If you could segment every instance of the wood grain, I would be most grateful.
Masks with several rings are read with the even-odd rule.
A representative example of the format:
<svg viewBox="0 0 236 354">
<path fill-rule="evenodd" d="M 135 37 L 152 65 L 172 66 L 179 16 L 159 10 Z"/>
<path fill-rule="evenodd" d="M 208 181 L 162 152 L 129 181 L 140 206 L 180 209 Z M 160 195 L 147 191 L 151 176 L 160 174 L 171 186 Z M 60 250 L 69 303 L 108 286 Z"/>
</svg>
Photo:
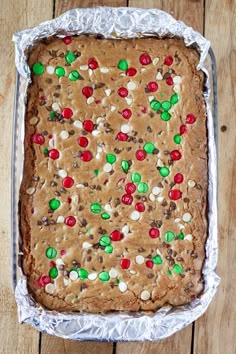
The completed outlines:
<svg viewBox="0 0 236 354">
<path fill-rule="evenodd" d="M 78 342 L 69 340 L 65 340 L 56 337 L 45 335 L 42 336 L 41 350 L 41 354 L 79 354 L 95 354 L 99 353 L 104 354 L 112 354 L 113 348 L 112 343 L 87 342 Z"/>
<path fill-rule="evenodd" d="M 19 353 L 38 353 L 39 333 L 32 328 L 26 325 L 21 325 L 18 323 L 17 312 L 13 292 L 11 287 L 10 244 L 11 233 L 10 226 L 10 177 L 11 155 L 12 122 L 13 112 L 13 105 L 15 82 L 14 46 L 11 40 L 14 32 L 39 23 L 51 17 L 53 9 L 53 2 L 48 0 L 42 0 L 40 3 L 35 0 L 27 1 L 25 0 L 17 1 L 1 0 L 0 25 L 0 41 L 1 45 L 0 66 L 2 72 L 0 83 L 0 122 L 1 126 L 0 133 L 0 182 L 0 211 L 0 227 L 1 247 L 0 270 L 0 353 L 6 354 Z"/>
<path fill-rule="evenodd" d="M 236 121 L 235 117 L 236 105 L 236 36 L 235 25 L 236 5 L 235 1 L 226 0 L 222 2 L 206 0 L 205 19 L 205 36 L 210 39 L 216 56 L 218 67 L 218 92 L 219 114 L 219 224 L 219 249 L 218 272 L 222 279 L 217 295 L 204 316 L 201 317 L 196 323 L 194 344 L 194 353 L 221 354 L 231 354 L 236 353 L 236 342 L 235 329 L 236 309 L 234 301 L 236 294 L 236 274 L 234 266 L 236 255 L 236 145 Z"/>
</svg>

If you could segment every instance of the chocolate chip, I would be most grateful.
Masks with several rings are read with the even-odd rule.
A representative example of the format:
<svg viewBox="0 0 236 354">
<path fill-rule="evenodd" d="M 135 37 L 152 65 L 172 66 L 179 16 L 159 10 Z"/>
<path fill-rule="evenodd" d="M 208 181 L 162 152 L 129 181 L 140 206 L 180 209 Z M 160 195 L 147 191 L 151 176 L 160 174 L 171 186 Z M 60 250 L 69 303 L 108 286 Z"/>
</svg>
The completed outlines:
<svg viewBox="0 0 236 354">
<path fill-rule="evenodd" d="M 90 257 L 89 255 L 86 259 L 87 262 L 90 262 L 92 259 L 91 255 Z"/>
<path fill-rule="evenodd" d="M 173 253 L 173 257 L 176 257 L 177 253 L 176 251 L 173 251 L 172 255 Z"/>
<path fill-rule="evenodd" d="M 50 184 L 51 187 L 53 187 L 57 186 L 57 183 L 55 181 L 51 181 Z"/>
<path fill-rule="evenodd" d="M 59 267 L 58 267 L 60 271 L 63 271 L 65 268 L 66 267 L 62 264 L 60 264 Z"/>
<path fill-rule="evenodd" d="M 143 143 L 143 139 L 141 138 L 139 138 L 138 141 L 139 143 Z"/>
<path fill-rule="evenodd" d="M 80 220 L 80 225 L 81 227 L 85 227 L 87 224 L 87 220 L 84 218 Z"/>
<path fill-rule="evenodd" d="M 42 225 L 42 223 L 39 219 L 37 222 L 37 225 Z"/>
<path fill-rule="evenodd" d="M 48 221 L 48 218 L 45 216 L 43 216 L 42 219 L 43 223 L 45 221 Z"/>
<path fill-rule="evenodd" d="M 103 234 L 103 231 L 101 227 L 98 228 L 98 233 L 101 234 Z"/>
<path fill-rule="evenodd" d="M 150 273 L 146 276 L 150 279 L 154 277 L 154 274 L 152 273 Z"/>
<path fill-rule="evenodd" d="M 46 79 L 46 83 L 51 84 L 52 83 L 52 79 L 51 78 L 47 78 L 49 79 Z"/>
<path fill-rule="evenodd" d="M 171 251 L 173 250 L 169 248 L 170 249 L 167 249 L 168 256 L 169 255 L 171 255 L 173 251 Z"/>
<path fill-rule="evenodd" d="M 123 150 L 121 149 L 115 148 L 114 151 L 117 155 L 118 154 Z"/>
<path fill-rule="evenodd" d="M 100 256 L 98 258 L 99 263 L 102 263 L 103 262 L 103 258 L 104 257 Z"/>
<path fill-rule="evenodd" d="M 171 74 L 168 72 L 166 72 L 163 77 L 164 81 L 165 80 L 170 77 L 171 77 Z"/>
<path fill-rule="evenodd" d="M 141 247 L 141 248 L 138 249 L 138 252 L 144 252 L 145 250 L 145 249 Z"/>
<path fill-rule="evenodd" d="M 102 189 L 100 185 L 97 185 L 96 188 L 97 190 L 101 191 L 101 189 Z"/>
<path fill-rule="evenodd" d="M 60 90 L 61 89 L 61 85 L 56 85 L 55 88 L 56 90 Z"/>
<path fill-rule="evenodd" d="M 165 200 L 164 200 L 161 205 L 165 207 L 166 206 L 168 205 L 167 201 Z"/>
<path fill-rule="evenodd" d="M 148 208 L 148 212 L 151 212 L 153 209 L 152 205 L 149 205 Z"/>
<path fill-rule="evenodd" d="M 104 83 L 100 82 L 101 83 L 97 83 L 94 85 L 94 89 L 96 89 L 104 87 L 106 85 Z"/>
<path fill-rule="evenodd" d="M 88 286 L 86 283 L 82 283 L 80 287 L 80 291 L 81 291 L 85 290 Z"/>
<path fill-rule="evenodd" d="M 58 174 L 54 174 L 54 178 L 58 179 L 59 177 L 59 175 Z"/>
<path fill-rule="evenodd" d="M 146 196 L 142 196 L 141 200 L 144 202 L 148 201 L 147 200 L 147 197 Z"/>
<path fill-rule="evenodd" d="M 58 93 L 54 93 L 53 96 L 57 98 L 61 97 L 60 96 L 60 94 Z"/>
<path fill-rule="evenodd" d="M 177 257 L 176 260 L 180 262 L 183 262 L 185 260 L 181 257 Z"/>
<path fill-rule="evenodd" d="M 163 151 L 164 155 L 169 155 L 170 153 L 170 151 L 166 150 Z"/>
<path fill-rule="evenodd" d="M 169 209 L 170 207 L 170 210 L 175 210 L 176 209 L 176 205 L 172 200 L 170 203 Z"/>
<path fill-rule="evenodd" d="M 200 184 L 196 184 L 196 189 L 201 190 L 202 188 Z"/>
<path fill-rule="evenodd" d="M 159 149 L 155 148 L 153 151 L 153 154 L 156 155 L 159 153 Z"/>
<path fill-rule="evenodd" d="M 96 185 L 90 185 L 90 189 L 94 190 L 95 188 L 96 190 Z"/>
<path fill-rule="evenodd" d="M 53 225 L 57 223 L 53 220 L 50 220 L 50 224 Z"/>
<path fill-rule="evenodd" d="M 182 200 L 186 203 L 189 203 L 189 198 L 185 198 Z"/>
<path fill-rule="evenodd" d="M 119 198 L 116 198 L 114 201 L 114 206 L 116 207 L 117 206 L 121 203 Z"/>
<path fill-rule="evenodd" d="M 66 193 L 66 189 L 63 187 L 62 186 L 60 190 L 62 193 Z"/>
<path fill-rule="evenodd" d="M 198 255 L 195 253 L 193 252 L 189 255 L 194 259 L 198 258 Z"/>
<path fill-rule="evenodd" d="M 81 205 L 80 205 L 78 210 L 81 211 L 85 208 Z"/>
<path fill-rule="evenodd" d="M 90 239 L 94 239 L 94 235 L 90 234 L 89 237 Z"/>
<path fill-rule="evenodd" d="M 225 132 L 227 130 L 227 126 L 223 125 L 221 127 L 221 132 Z"/>
<path fill-rule="evenodd" d="M 88 187 L 88 183 L 86 182 L 83 183 L 85 187 Z"/>
<path fill-rule="evenodd" d="M 75 131 L 74 130 L 70 130 L 68 133 L 70 134 L 68 135 L 74 135 L 75 133 Z"/>
<path fill-rule="evenodd" d="M 119 215 L 117 211 L 115 211 L 113 215 L 115 216 L 113 217 L 117 217 Z"/>
<path fill-rule="evenodd" d="M 53 214 L 54 212 L 54 210 L 50 209 L 48 211 L 49 214 Z"/>
</svg>

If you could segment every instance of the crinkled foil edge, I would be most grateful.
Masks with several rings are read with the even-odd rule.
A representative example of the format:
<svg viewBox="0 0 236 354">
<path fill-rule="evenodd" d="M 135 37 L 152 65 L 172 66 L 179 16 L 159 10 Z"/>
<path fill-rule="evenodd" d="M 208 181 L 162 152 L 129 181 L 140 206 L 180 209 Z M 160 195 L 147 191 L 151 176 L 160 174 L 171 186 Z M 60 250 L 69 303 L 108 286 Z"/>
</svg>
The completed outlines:
<svg viewBox="0 0 236 354">
<path fill-rule="evenodd" d="M 148 36 L 167 37 L 176 37 L 183 38 L 186 46 L 194 45 L 200 54 L 198 69 L 204 71 L 206 75 L 206 90 L 204 94 L 205 98 L 207 113 L 208 143 L 208 172 L 209 176 L 208 195 L 208 221 L 209 227 L 206 245 L 206 257 L 203 268 L 203 276 L 205 285 L 204 290 L 200 297 L 186 305 L 177 307 L 165 306 L 158 310 L 154 314 L 120 312 L 104 314 L 72 313 L 59 313 L 44 309 L 36 303 L 28 292 L 26 278 L 22 275 L 18 281 L 15 291 L 19 321 L 30 324 L 40 331 L 67 339 L 80 340 L 109 341 L 153 341 L 165 338 L 188 325 L 202 315 L 206 310 L 215 294 L 220 280 L 215 271 L 217 263 L 218 248 L 217 237 L 217 163 L 216 144 L 214 136 L 214 119 L 210 99 L 213 94 L 208 71 L 207 59 L 210 43 L 200 34 L 163 11 L 151 9 L 97 7 L 84 9 L 75 9 L 68 11 L 56 19 L 45 22 L 36 27 L 16 33 L 13 37 L 16 49 L 16 67 L 21 76 L 22 87 L 27 87 L 30 81 L 30 70 L 27 64 L 27 50 L 37 43 L 40 39 L 54 35 L 62 36 L 86 33 L 87 34 L 101 34 L 106 38 L 131 38 Z M 21 105 L 21 114 L 24 114 L 26 93 L 25 89 L 18 104 Z M 23 133 L 21 139 L 23 147 Z"/>
</svg>

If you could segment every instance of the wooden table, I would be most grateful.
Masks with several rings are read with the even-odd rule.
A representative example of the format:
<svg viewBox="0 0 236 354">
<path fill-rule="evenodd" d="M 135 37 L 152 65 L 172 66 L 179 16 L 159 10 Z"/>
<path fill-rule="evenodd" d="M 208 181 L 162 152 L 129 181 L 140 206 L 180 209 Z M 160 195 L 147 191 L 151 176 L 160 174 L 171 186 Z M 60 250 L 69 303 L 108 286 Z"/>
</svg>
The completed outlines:
<svg viewBox="0 0 236 354">
<path fill-rule="evenodd" d="M 236 336 L 234 332 L 236 321 L 236 308 L 235 304 L 236 288 L 235 263 L 236 253 L 236 141 L 236 33 L 235 28 L 236 0 L 113 0 L 95 0 L 91 1 L 81 0 L 68 1 L 64 0 L 1 0 L 0 25 L 0 41 L 1 45 L 0 64 L 1 73 L 0 88 L 0 181 L 0 226 L 1 246 L 0 269 L 0 353 L 7 354 L 13 354 L 17 353 L 28 354 L 96 353 L 107 354 L 117 353 L 178 354 L 192 353 L 197 354 L 236 354 Z M 11 144 L 14 89 L 15 84 L 14 61 L 14 47 L 11 41 L 12 33 L 39 23 L 59 15 L 70 8 L 96 6 L 98 5 L 115 6 L 127 6 L 163 9 L 190 25 L 210 39 L 217 59 L 218 67 L 219 136 L 219 254 L 218 273 L 222 278 L 219 290 L 208 310 L 200 319 L 180 332 L 165 340 L 154 343 L 108 343 L 76 342 L 64 340 L 42 334 L 28 326 L 18 324 L 16 305 L 11 287 L 10 248 L 11 231 L 10 226 L 10 178 Z"/>
</svg>

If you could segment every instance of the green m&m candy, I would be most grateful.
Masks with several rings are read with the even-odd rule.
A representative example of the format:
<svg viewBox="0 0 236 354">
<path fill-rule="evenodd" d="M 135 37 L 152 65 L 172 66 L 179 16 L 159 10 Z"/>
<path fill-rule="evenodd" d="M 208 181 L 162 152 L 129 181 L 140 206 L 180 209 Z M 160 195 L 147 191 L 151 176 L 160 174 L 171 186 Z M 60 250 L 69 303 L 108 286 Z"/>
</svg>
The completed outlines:
<svg viewBox="0 0 236 354">
<path fill-rule="evenodd" d="M 149 142 L 147 142 L 144 146 L 143 148 L 145 152 L 149 154 L 153 154 L 153 153 L 155 149 L 155 145 L 153 143 Z"/>
<path fill-rule="evenodd" d="M 109 236 L 105 235 L 104 235 L 100 238 L 99 243 L 100 245 L 105 247 L 109 245 L 110 245 L 111 241 Z"/>
<path fill-rule="evenodd" d="M 154 264 L 158 264 L 158 265 L 163 263 L 162 259 L 160 255 L 157 255 L 152 258 L 154 259 L 152 259 Z"/>
<path fill-rule="evenodd" d="M 69 74 L 68 76 L 71 81 L 77 81 L 80 77 L 80 75 L 78 71 L 76 70 L 72 70 Z"/>
<path fill-rule="evenodd" d="M 106 212 L 104 212 L 101 214 L 101 218 L 105 220 L 110 219 L 110 215 Z"/>
<path fill-rule="evenodd" d="M 166 233 L 165 231 L 164 238 L 167 243 L 168 241 L 168 243 L 173 241 L 175 237 L 175 234 L 171 231 L 167 231 Z"/>
<path fill-rule="evenodd" d="M 137 183 L 141 181 L 141 175 L 137 172 L 133 172 L 131 175 L 131 179 L 133 183 Z"/>
<path fill-rule="evenodd" d="M 182 231 L 177 237 L 179 237 L 177 238 L 183 240 L 184 239 L 184 235 Z"/>
<path fill-rule="evenodd" d="M 65 54 L 65 59 L 68 64 L 70 64 L 76 60 L 76 57 L 73 52 L 69 51 Z"/>
<path fill-rule="evenodd" d="M 129 164 L 127 160 L 122 160 L 121 162 L 121 166 L 124 172 L 127 172 L 129 168 Z"/>
<path fill-rule="evenodd" d="M 90 210 L 95 214 L 99 214 L 101 212 L 102 208 L 100 204 L 98 203 L 93 203 L 92 205 L 91 203 Z"/>
<path fill-rule="evenodd" d="M 88 274 L 87 270 L 86 270 L 82 268 L 81 267 L 78 271 L 79 278 L 83 280 L 88 278 Z"/>
<path fill-rule="evenodd" d="M 169 275 L 173 274 L 172 273 L 168 268 L 167 273 Z"/>
<path fill-rule="evenodd" d="M 121 59 L 118 64 L 117 67 L 121 70 L 126 71 L 128 68 L 128 64 L 126 60 L 127 59 Z"/>
<path fill-rule="evenodd" d="M 107 282 L 105 281 L 109 281 L 110 277 L 109 273 L 105 271 L 103 271 L 99 273 L 98 278 L 102 281 Z"/>
<path fill-rule="evenodd" d="M 148 187 L 147 183 L 143 182 L 139 183 L 139 184 L 137 188 L 138 192 L 140 193 L 144 193 L 148 192 L 149 187 Z"/>
<path fill-rule="evenodd" d="M 48 249 L 47 247 L 46 253 L 46 257 L 50 259 L 52 259 L 56 257 L 57 255 L 57 250 L 55 248 L 51 247 L 49 247 Z"/>
<path fill-rule="evenodd" d="M 176 144 L 180 144 L 182 142 L 182 138 L 180 134 L 176 134 L 174 137 L 174 139 L 173 139 Z"/>
<path fill-rule="evenodd" d="M 170 100 L 171 104 L 175 104 L 179 102 L 180 98 L 180 96 L 176 93 L 172 95 Z"/>
<path fill-rule="evenodd" d="M 99 173 L 99 171 L 100 170 L 96 169 L 95 168 L 94 173 L 97 177 Z"/>
<path fill-rule="evenodd" d="M 52 119 L 56 118 L 56 112 L 53 111 L 49 113 L 50 118 L 52 118 Z"/>
<path fill-rule="evenodd" d="M 164 166 L 162 166 L 159 171 L 161 176 L 163 177 L 167 177 L 169 175 L 170 171 L 168 167 Z"/>
<path fill-rule="evenodd" d="M 161 119 L 165 121 L 166 121 L 170 120 L 171 116 L 171 114 L 169 112 L 165 111 L 161 113 Z"/>
<path fill-rule="evenodd" d="M 65 76 L 65 69 L 62 67 L 58 66 L 57 68 L 56 66 L 54 73 L 55 71 L 55 74 L 59 77 Z"/>
<path fill-rule="evenodd" d="M 115 163 L 116 161 L 116 156 L 113 154 L 107 154 L 106 157 L 106 161 L 111 164 Z"/>
<path fill-rule="evenodd" d="M 164 111 L 168 111 L 172 106 L 172 104 L 168 101 L 164 101 L 161 103 L 161 107 Z"/>
<path fill-rule="evenodd" d="M 161 103 L 158 101 L 154 99 L 154 101 L 153 99 L 150 103 L 150 107 L 155 111 L 158 111 L 161 107 Z"/>
<path fill-rule="evenodd" d="M 49 276 L 53 279 L 55 279 L 58 275 L 58 271 L 56 267 L 52 267 L 54 268 L 51 268 L 49 272 Z"/>
<path fill-rule="evenodd" d="M 59 208 L 60 206 L 60 201 L 54 198 L 49 201 L 49 206 L 51 210 L 55 210 Z"/>
<path fill-rule="evenodd" d="M 112 253 L 113 249 L 113 246 L 111 245 L 107 245 L 109 246 L 106 246 L 104 251 L 108 254 Z"/>
<path fill-rule="evenodd" d="M 44 70 L 44 66 L 41 62 L 38 62 L 34 63 L 34 64 L 32 68 L 34 74 L 38 76 L 44 73 L 45 69 Z"/>
<path fill-rule="evenodd" d="M 179 264 L 175 264 L 173 268 L 173 271 L 178 274 L 182 274 L 183 270 L 183 269 Z"/>
</svg>

